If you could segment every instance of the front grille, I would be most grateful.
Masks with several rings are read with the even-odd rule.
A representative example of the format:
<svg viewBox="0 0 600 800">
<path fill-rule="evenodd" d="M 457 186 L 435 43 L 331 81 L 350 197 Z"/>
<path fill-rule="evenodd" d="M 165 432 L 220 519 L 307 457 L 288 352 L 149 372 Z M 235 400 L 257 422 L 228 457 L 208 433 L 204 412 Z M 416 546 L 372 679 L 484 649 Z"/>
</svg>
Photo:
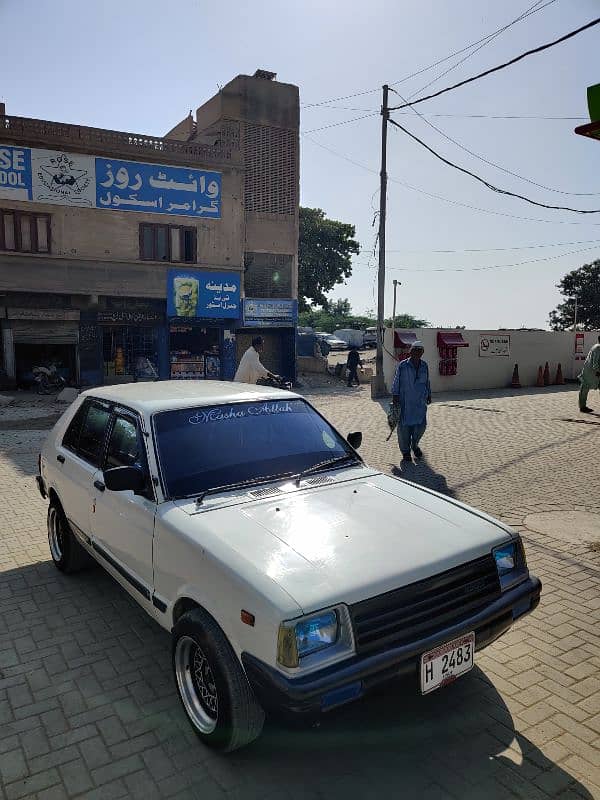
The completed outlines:
<svg viewBox="0 0 600 800">
<path fill-rule="evenodd" d="M 501 591 L 495 562 L 492 554 L 404 587 L 351 605 L 350 610 L 353 623 L 357 652 L 362 654 L 406 644 L 431 636 L 469 617 L 500 597 Z"/>
</svg>

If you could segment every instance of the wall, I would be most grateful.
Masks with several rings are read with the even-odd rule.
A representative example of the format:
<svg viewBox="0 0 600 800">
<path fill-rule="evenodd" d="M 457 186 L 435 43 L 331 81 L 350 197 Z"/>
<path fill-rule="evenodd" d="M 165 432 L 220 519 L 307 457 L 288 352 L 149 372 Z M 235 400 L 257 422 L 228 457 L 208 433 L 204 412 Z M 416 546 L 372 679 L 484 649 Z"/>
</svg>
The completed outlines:
<svg viewBox="0 0 600 800">
<path fill-rule="evenodd" d="M 561 364 L 564 379 L 574 378 L 580 370 L 583 362 L 574 360 L 575 335 L 574 332 L 462 330 L 463 339 L 469 343 L 469 347 L 458 348 L 458 368 L 456 376 L 440 376 L 438 368 L 437 329 L 422 329 L 413 331 L 424 344 L 425 351 L 424 358 L 430 367 L 430 378 L 433 392 L 510 387 L 515 362 L 518 366 L 521 386 L 535 386 L 539 366 L 549 362 L 551 382 L 554 381 L 557 364 Z M 510 335 L 510 357 L 479 357 L 479 344 L 480 334 L 497 335 Z M 391 329 L 385 329 L 384 374 L 386 386 L 390 389 L 395 371 L 395 363 L 390 354 L 393 350 Z M 599 332 L 585 332 L 584 354 L 598 341 Z"/>
</svg>

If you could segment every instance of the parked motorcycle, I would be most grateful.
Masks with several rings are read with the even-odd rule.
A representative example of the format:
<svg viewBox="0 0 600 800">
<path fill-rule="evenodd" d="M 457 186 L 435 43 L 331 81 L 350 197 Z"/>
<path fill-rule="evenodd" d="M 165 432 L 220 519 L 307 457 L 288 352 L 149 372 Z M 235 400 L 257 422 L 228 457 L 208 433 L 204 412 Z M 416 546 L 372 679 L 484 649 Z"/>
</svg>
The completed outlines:
<svg viewBox="0 0 600 800">
<path fill-rule="evenodd" d="M 58 372 L 55 364 L 48 366 L 37 366 L 32 369 L 32 373 L 37 385 L 37 393 L 41 395 L 50 395 L 63 389 L 66 385 L 66 381 Z"/>
<path fill-rule="evenodd" d="M 289 380 L 281 376 L 275 376 L 271 377 L 258 378 L 257 385 L 262 386 L 267 386 L 288 391 L 292 391 L 292 382 Z"/>
</svg>

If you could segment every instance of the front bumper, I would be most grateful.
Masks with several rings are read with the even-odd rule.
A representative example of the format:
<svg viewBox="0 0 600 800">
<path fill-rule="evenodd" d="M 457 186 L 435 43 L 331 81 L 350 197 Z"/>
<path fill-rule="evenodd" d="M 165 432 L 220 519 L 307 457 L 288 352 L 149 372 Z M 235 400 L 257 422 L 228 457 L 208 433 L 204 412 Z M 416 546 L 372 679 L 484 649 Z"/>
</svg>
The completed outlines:
<svg viewBox="0 0 600 800">
<path fill-rule="evenodd" d="M 418 675 L 421 654 L 470 631 L 475 631 L 477 651 L 485 648 L 509 629 L 516 620 L 535 609 L 539 603 L 542 585 L 538 578 L 530 575 L 527 580 L 515 587 L 504 592 L 500 598 L 481 611 L 427 638 L 366 656 L 357 655 L 319 671 L 292 679 L 246 652 L 242 654 L 242 661 L 249 681 L 258 700 L 266 711 L 291 716 L 315 717 L 323 712 L 358 698 L 379 684 L 401 676 Z"/>
</svg>

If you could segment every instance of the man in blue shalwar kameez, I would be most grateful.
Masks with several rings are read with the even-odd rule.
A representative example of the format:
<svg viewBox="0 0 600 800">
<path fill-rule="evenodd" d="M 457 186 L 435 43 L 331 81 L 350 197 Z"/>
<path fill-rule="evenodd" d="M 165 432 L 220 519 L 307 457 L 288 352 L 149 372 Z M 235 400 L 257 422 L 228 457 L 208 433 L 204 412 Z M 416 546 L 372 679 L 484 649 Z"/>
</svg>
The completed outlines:
<svg viewBox="0 0 600 800">
<path fill-rule="evenodd" d="M 399 419 L 397 429 L 398 439 L 404 462 L 411 462 L 411 448 L 418 460 L 423 455 L 418 443 L 425 432 L 426 424 L 427 405 L 431 403 L 431 390 L 427 363 L 422 360 L 424 349 L 421 341 L 414 341 L 411 347 L 410 356 L 398 364 L 392 386 L 393 404 L 398 413 Z"/>
</svg>

